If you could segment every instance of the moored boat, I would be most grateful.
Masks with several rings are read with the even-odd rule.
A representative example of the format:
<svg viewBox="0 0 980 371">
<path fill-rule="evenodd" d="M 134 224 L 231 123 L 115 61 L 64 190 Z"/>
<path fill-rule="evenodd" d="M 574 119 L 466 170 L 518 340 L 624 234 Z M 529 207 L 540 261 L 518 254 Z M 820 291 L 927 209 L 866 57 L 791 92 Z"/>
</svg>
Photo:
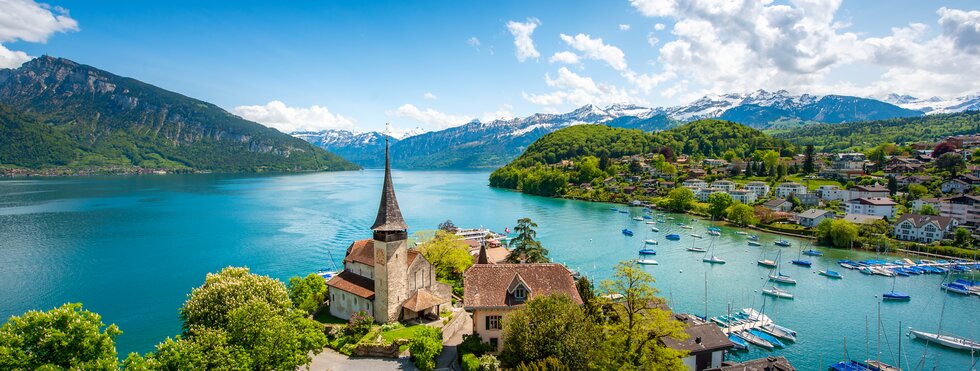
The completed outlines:
<svg viewBox="0 0 980 371">
<path fill-rule="evenodd" d="M 791 243 L 789 241 L 785 240 L 779 240 L 773 243 L 777 246 L 783 247 L 787 247 L 791 246 Z"/>
<path fill-rule="evenodd" d="M 701 235 L 692 233 L 690 236 L 692 237 L 699 238 L 703 238 L 703 236 Z"/>
<path fill-rule="evenodd" d="M 772 296 L 779 298 L 793 299 L 794 298 L 793 294 L 792 294 L 787 291 L 783 290 L 773 287 L 773 288 L 761 290 L 764 295 Z"/>
<path fill-rule="evenodd" d="M 702 259 L 703 261 L 704 262 L 712 264 L 724 264 L 727 262 L 726 261 L 719 257 L 713 256 L 713 255 L 710 257 L 706 257 Z"/>
<path fill-rule="evenodd" d="M 638 264 L 645 265 L 658 265 L 659 263 L 658 261 L 651 259 L 638 259 L 637 262 Z"/>
<path fill-rule="evenodd" d="M 776 337 L 769 334 L 758 329 L 751 329 L 747 331 L 754 335 L 755 335 L 779 348 L 784 348 L 785 344 Z"/>
<path fill-rule="evenodd" d="M 811 249 L 810 249 L 803 251 L 803 255 L 814 256 L 822 256 L 823 254 L 822 252 Z"/>
<path fill-rule="evenodd" d="M 658 242 L 656 240 L 650 239 L 648 239 L 644 241 L 645 244 L 652 245 L 658 245 Z"/>
<path fill-rule="evenodd" d="M 843 279 L 842 275 L 838 272 L 828 269 L 826 270 L 820 270 L 819 274 L 830 278 L 839 279 Z"/>
<path fill-rule="evenodd" d="M 878 371 L 863 363 L 856 361 L 851 360 L 849 361 L 844 361 L 838 362 L 829 366 L 829 371 Z"/>
<path fill-rule="evenodd" d="M 746 341 L 752 344 L 768 350 L 773 349 L 773 344 L 747 331 L 742 331 L 737 333 L 739 337 L 743 338 Z"/>
<path fill-rule="evenodd" d="M 780 273 L 778 274 L 770 274 L 769 276 L 769 280 L 774 282 L 793 285 L 798 284 L 796 280 L 786 275 Z"/>
<path fill-rule="evenodd" d="M 706 233 L 713 236 L 719 236 L 722 234 L 718 231 L 714 231 L 710 230 Z"/>
<path fill-rule="evenodd" d="M 747 235 L 748 233 L 744 231 L 743 231 L 740 230 L 735 232 L 736 235 Z"/>
<path fill-rule="evenodd" d="M 672 240 L 675 241 L 680 239 L 680 236 L 676 234 L 669 234 L 664 237 L 668 240 Z"/>
<path fill-rule="evenodd" d="M 633 217 L 632 220 L 637 221 L 643 221 L 643 218 L 638 216 L 639 217 Z"/>
<path fill-rule="evenodd" d="M 772 268 L 777 266 L 776 262 L 772 260 L 764 259 L 766 260 L 761 260 L 757 261 L 758 265 L 767 267 Z"/>
<path fill-rule="evenodd" d="M 959 283 L 953 282 L 948 282 L 950 283 L 945 283 L 940 286 L 944 291 L 949 292 L 965 295 L 970 295 L 971 293 L 969 288 Z"/>
<path fill-rule="evenodd" d="M 748 346 L 748 342 L 747 342 L 736 334 L 733 333 L 728 335 L 729 340 L 735 345 L 735 349 L 738 350 L 747 350 Z"/>
<path fill-rule="evenodd" d="M 651 231 L 656 232 L 660 232 L 660 229 L 656 227 L 652 227 L 651 230 Z"/>
<path fill-rule="evenodd" d="M 747 242 L 749 246 L 761 246 L 761 242 L 760 244 L 759 242 L 752 240 L 747 241 Z"/>
<path fill-rule="evenodd" d="M 980 351 L 980 342 L 952 335 L 944 335 L 924 332 L 922 331 L 911 330 L 909 334 L 913 337 L 919 339 L 933 342 L 955 349 L 974 351 Z"/>
<path fill-rule="evenodd" d="M 646 248 L 644 249 L 639 250 L 639 254 L 650 255 L 656 255 L 656 251 L 653 249 Z"/>
<path fill-rule="evenodd" d="M 624 229 L 621 231 L 623 235 L 629 236 L 633 236 L 634 234 L 631 230 L 627 229 Z"/>
<path fill-rule="evenodd" d="M 760 329 L 764 332 L 783 340 L 786 340 L 795 342 L 796 340 L 795 335 L 774 324 L 770 322 L 763 325 Z"/>
<path fill-rule="evenodd" d="M 811 267 L 813 263 L 808 260 L 796 259 L 797 260 L 792 260 L 791 263 L 795 265 L 807 267 Z"/>
<path fill-rule="evenodd" d="M 910 301 L 911 297 L 909 294 L 902 292 L 891 291 L 893 292 L 884 293 L 882 296 L 883 300 L 888 301 Z"/>
<path fill-rule="evenodd" d="M 688 251 L 697 252 L 707 252 L 707 249 L 700 247 L 692 247 L 694 246 L 687 248 Z"/>
</svg>

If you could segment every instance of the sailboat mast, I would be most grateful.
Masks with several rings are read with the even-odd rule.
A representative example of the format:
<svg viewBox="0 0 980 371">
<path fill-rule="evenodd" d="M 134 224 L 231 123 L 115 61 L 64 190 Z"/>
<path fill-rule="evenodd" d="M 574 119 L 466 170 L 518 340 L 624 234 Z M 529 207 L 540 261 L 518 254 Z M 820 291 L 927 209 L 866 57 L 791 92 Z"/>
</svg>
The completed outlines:
<svg viewBox="0 0 980 371">
<path fill-rule="evenodd" d="M 877 311 L 878 318 L 877 325 L 878 323 L 877 330 L 877 354 L 876 359 L 879 365 L 880 365 L 881 352 L 880 346 L 881 338 L 881 323 L 880 314 L 881 304 L 879 301 Z"/>
<path fill-rule="evenodd" d="M 705 271 L 704 276 L 704 290 L 705 294 L 704 301 L 704 318 L 708 318 L 708 311 L 707 307 L 708 299 L 708 294 L 707 275 L 707 271 Z"/>
</svg>

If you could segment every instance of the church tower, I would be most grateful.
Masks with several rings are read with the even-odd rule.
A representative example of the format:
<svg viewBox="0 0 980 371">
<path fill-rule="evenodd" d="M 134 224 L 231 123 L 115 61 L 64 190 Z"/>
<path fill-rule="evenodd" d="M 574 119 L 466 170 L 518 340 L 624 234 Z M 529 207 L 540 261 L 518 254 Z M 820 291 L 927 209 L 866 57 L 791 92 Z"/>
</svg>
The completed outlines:
<svg viewBox="0 0 980 371">
<path fill-rule="evenodd" d="M 399 320 L 402 304 L 407 298 L 407 255 L 408 251 L 407 236 L 407 226 L 400 211 L 392 184 L 388 143 L 386 138 L 385 159 L 385 175 L 379 208 L 376 219 L 372 227 L 373 232 L 375 297 L 374 302 L 374 319 L 380 323 L 387 323 Z"/>
</svg>

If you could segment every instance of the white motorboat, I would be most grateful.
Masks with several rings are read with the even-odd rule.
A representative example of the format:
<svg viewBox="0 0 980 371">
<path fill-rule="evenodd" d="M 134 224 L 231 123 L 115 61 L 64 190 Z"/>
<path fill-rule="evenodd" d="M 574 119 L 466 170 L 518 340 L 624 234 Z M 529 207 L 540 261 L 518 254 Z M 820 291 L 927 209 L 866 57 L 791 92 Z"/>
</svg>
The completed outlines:
<svg viewBox="0 0 980 371">
<path fill-rule="evenodd" d="M 735 232 L 736 235 L 747 235 L 748 233 L 744 231 L 743 231 L 740 230 Z"/>
<path fill-rule="evenodd" d="M 975 341 L 957 336 L 928 333 L 920 331 L 912 330 L 910 332 L 910 336 L 924 340 L 934 342 L 951 348 L 965 350 L 976 351 L 980 351 L 980 342 Z"/>
<path fill-rule="evenodd" d="M 638 216 L 636 217 L 631 218 L 635 221 L 641 221 L 645 220 L 641 217 Z"/>
<path fill-rule="evenodd" d="M 687 248 L 688 251 L 697 252 L 707 252 L 707 249 L 700 247 L 692 247 L 694 246 Z"/>
<path fill-rule="evenodd" d="M 748 243 L 749 246 L 761 246 L 761 243 L 758 242 L 753 240 L 749 240 Z"/>
<path fill-rule="evenodd" d="M 652 227 L 651 230 L 651 231 L 656 232 L 660 232 L 660 229 L 656 227 Z"/>
<path fill-rule="evenodd" d="M 658 265 L 659 263 L 658 261 L 651 259 L 641 259 L 637 260 L 637 263 L 643 265 Z"/>
<path fill-rule="evenodd" d="M 718 231 L 708 231 L 707 234 L 714 236 L 719 236 L 722 234 Z"/>
<path fill-rule="evenodd" d="M 646 221 L 645 224 L 652 225 L 656 224 L 656 222 L 654 221 Z"/>
<path fill-rule="evenodd" d="M 693 234 L 693 233 L 689 236 L 697 238 L 703 238 L 703 236 L 699 234 Z"/>
<path fill-rule="evenodd" d="M 658 245 L 658 242 L 656 240 L 650 239 L 644 240 L 645 244 L 652 245 Z"/>
</svg>

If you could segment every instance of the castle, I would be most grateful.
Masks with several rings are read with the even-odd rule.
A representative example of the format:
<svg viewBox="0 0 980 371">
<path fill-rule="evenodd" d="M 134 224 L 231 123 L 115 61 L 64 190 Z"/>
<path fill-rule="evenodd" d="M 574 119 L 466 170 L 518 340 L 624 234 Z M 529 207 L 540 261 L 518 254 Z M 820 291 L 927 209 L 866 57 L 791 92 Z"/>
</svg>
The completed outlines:
<svg viewBox="0 0 980 371">
<path fill-rule="evenodd" d="M 408 228 L 399 209 L 392 182 L 388 147 L 386 142 L 385 157 L 385 171 L 380 203 L 375 222 L 372 227 L 373 238 L 353 242 L 347 250 L 343 261 L 345 269 L 328 281 L 330 306 L 330 314 L 341 319 L 349 319 L 353 314 L 363 311 L 372 316 L 376 322 L 383 323 L 427 317 L 438 317 L 441 307 L 450 305 L 451 291 L 449 285 L 436 281 L 435 268 L 419 252 L 408 248 Z"/>
</svg>

